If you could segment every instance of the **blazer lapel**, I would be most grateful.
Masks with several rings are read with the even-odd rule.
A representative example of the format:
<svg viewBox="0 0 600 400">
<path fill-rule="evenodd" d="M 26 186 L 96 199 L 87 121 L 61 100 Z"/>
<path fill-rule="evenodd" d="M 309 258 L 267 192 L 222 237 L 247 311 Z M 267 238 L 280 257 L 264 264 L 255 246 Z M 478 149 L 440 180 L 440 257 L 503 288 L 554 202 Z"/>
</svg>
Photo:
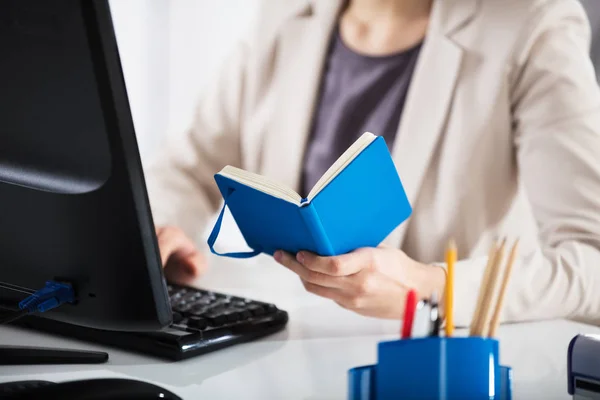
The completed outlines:
<svg viewBox="0 0 600 400">
<path fill-rule="evenodd" d="M 445 126 L 462 60 L 463 50 L 450 38 L 449 33 L 461 25 L 473 14 L 477 1 L 466 1 L 471 7 L 454 11 L 450 16 L 444 8 L 445 1 L 435 0 L 430 25 L 412 79 L 392 152 L 395 163 L 410 202 L 414 206 L 423 180 Z M 401 247 L 409 221 L 407 221 L 395 230 L 386 240 L 387 245 Z"/>
<path fill-rule="evenodd" d="M 273 179 L 294 189 L 299 190 L 303 158 L 319 91 L 321 77 L 326 61 L 326 56 L 331 35 L 342 0 L 328 0 L 305 5 L 305 10 L 283 26 L 279 38 L 275 71 L 277 71 L 275 94 L 276 101 L 274 113 L 265 139 L 262 166 L 263 173 Z"/>
<path fill-rule="evenodd" d="M 276 78 L 274 113 L 264 140 L 261 172 L 273 179 L 299 191 L 303 157 L 318 97 L 320 84 L 332 31 L 343 0 L 314 1 L 304 6 L 304 11 L 284 25 L 279 35 L 274 71 L 278 74 Z M 411 204 L 415 204 L 421 184 L 443 131 L 461 64 L 463 49 L 453 41 L 454 34 L 462 29 L 475 13 L 479 0 L 464 0 L 460 3 L 434 0 L 430 26 L 413 77 L 392 153 L 396 165 Z M 404 223 L 386 239 L 386 244 L 399 247 L 403 241 L 408 223 Z"/>
</svg>

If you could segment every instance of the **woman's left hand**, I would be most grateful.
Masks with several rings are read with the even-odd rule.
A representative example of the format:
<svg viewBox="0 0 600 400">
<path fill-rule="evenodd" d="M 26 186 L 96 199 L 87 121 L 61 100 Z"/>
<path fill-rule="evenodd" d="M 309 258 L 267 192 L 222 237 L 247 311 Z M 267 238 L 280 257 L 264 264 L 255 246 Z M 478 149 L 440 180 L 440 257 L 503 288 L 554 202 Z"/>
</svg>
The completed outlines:
<svg viewBox="0 0 600 400">
<path fill-rule="evenodd" d="M 301 279 L 307 291 L 334 301 L 343 307 L 366 316 L 394 319 L 402 319 L 404 314 L 405 296 L 411 288 L 416 290 L 420 298 L 430 297 L 434 290 L 441 300 L 445 284 L 445 271 L 440 267 L 423 264 L 413 260 L 400 250 L 386 247 L 364 248 L 340 256 L 322 257 L 309 252 L 301 251 L 294 256 L 280 250 L 274 254 L 275 260 L 297 274 Z"/>
</svg>

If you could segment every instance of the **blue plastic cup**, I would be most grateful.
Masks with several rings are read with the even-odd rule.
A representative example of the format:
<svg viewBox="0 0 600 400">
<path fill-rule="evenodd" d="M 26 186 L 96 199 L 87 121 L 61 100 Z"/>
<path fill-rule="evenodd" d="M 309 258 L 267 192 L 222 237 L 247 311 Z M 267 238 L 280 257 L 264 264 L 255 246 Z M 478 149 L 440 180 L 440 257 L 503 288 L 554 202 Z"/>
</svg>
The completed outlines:
<svg viewBox="0 0 600 400">
<path fill-rule="evenodd" d="M 437 399 L 451 400 L 455 399 L 468 400 L 474 399 L 511 400 L 512 394 L 512 383 L 511 368 L 499 366 L 498 349 L 498 341 L 493 339 L 474 337 L 457 338 L 431 337 L 419 339 L 399 340 L 380 343 L 378 349 L 378 363 L 373 366 L 363 366 L 349 371 L 349 387 L 348 398 L 352 400 L 399 399 Z"/>
</svg>

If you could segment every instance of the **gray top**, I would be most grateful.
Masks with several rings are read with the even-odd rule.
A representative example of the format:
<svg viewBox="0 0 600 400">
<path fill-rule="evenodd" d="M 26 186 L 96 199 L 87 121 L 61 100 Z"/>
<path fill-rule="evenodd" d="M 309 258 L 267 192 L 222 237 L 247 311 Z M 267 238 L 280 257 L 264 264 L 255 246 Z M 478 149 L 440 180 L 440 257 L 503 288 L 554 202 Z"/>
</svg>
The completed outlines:
<svg viewBox="0 0 600 400">
<path fill-rule="evenodd" d="M 361 55 L 348 48 L 343 42 L 337 30 L 331 44 L 321 83 L 320 95 L 315 112 L 310 140 L 307 145 L 304 163 L 302 193 L 304 197 L 319 179 L 344 151 L 361 135 L 367 131 L 385 138 L 388 148 L 392 148 L 408 89 L 421 46 L 420 44 L 402 52 L 386 56 L 376 57 Z"/>
</svg>

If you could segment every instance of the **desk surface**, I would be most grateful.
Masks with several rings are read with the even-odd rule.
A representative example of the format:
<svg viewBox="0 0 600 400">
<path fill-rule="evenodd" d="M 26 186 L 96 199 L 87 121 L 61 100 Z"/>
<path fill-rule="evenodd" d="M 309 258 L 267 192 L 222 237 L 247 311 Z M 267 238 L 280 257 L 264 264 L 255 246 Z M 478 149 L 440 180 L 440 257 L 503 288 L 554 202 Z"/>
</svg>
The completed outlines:
<svg viewBox="0 0 600 400">
<path fill-rule="evenodd" d="M 110 360 L 108 364 L 88 366 L 20 366 L 0 367 L 0 382 L 28 379 L 57 381 L 104 377 L 121 377 L 149 381 L 164 387 L 186 399 L 344 399 L 346 395 L 346 373 L 349 368 L 376 362 L 376 342 L 397 337 L 399 322 L 365 318 L 344 310 L 331 302 L 306 293 L 299 281 L 291 272 L 275 264 L 266 257 L 258 257 L 250 261 L 211 260 L 212 264 L 209 273 L 197 283 L 203 287 L 271 302 L 290 312 L 290 321 L 286 330 L 256 342 L 236 346 L 182 362 L 173 363 L 109 348 Z M 514 367 L 514 399 L 568 399 L 566 384 L 566 356 L 569 340 L 578 333 L 600 333 L 600 328 L 560 320 L 501 326 L 500 331 L 502 363 Z M 107 349 L 97 345 L 0 326 L 0 345 L 28 345 L 100 350 Z"/>
</svg>

